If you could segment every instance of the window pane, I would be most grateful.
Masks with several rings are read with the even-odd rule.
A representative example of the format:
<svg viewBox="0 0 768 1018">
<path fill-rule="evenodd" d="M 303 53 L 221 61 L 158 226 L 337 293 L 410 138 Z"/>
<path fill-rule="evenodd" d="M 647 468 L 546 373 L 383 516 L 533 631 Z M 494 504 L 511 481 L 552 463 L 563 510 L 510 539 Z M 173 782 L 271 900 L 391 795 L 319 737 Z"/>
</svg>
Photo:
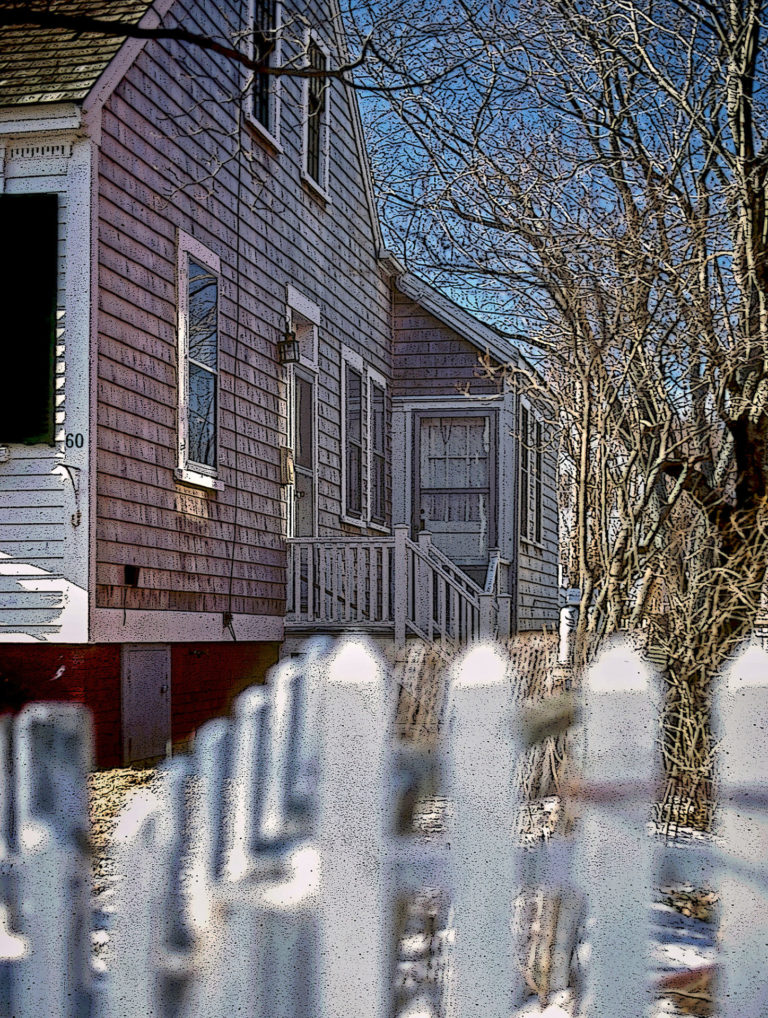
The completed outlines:
<svg viewBox="0 0 768 1018">
<path fill-rule="evenodd" d="M 216 378 L 213 373 L 190 362 L 189 368 L 188 437 L 188 457 L 190 461 L 212 467 L 216 467 Z"/>
<path fill-rule="evenodd" d="M 346 480 L 346 508 L 348 513 L 359 517 L 362 511 L 362 450 L 359 445 L 348 442 L 346 454 L 347 463 Z"/>
<path fill-rule="evenodd" d="M 374 454 L 372 459 L 371 494 L 371 518 L 377 522 L 383 522 L 385 517 L 385 461 L 384 457 L 378 454 Z"/>
<path fill-rule="evenodd" d="M 540 422 L 536 422 L 535 475 L 535 488 L 534 492 L 535 500 L 535 515 L 534 536 L 536 541 L 541 542 L 542 538 L 542 526 L 543 494 L 542 490 L 543 472 L 542 427 Z"/>
<path fill-rule="evenodd" d="M 360 443 L 362 439 L 362 377 L 360 373 L 347 366 L 346 373 L 346 396 L 345 419 L 346 435 L 349 440 Z"/>
<path fill-rule="evenodd" d="M 308 78 L 307 93 L 308 97 L 307 120 L 307 172 L 316 182 L 321 183 L 322 119 L 325 108 L 325 99 L 328 80 L 322 76 Z M 314 70 L 321 71 L 326 70 L 326 56 L 315 43 L 310 43 L 308 54 L 310 67 Z"/>
<path fill-rule="evenodd" d="M 371 401 L 372 420 L 371 423 L 371 442 L 374 453 L 379 453 L 383 455 L 385 451 L 385 408 L 384 389 L 374 383 L 372 384 Z"/>
<path fill-rule="evenodd" d="M 189 345 L 189 357 L 213 370 L 217 370 L 218 282 L 216 275 L 189 258 L 189 300 L 188 313 Z"/>
<path fill-rule="evenodd" d="M 3 377 L 6 382 L 0 406 L 0 442 L 54 443 L 55 338 L 57 306 L 58 208 L 57 194 L 29 194 L 25 195 L 0 195 L 0 214 L 5 240 L 0 249 L 0 300 L 3 310 L 3 327 L 6 339 L 3 348 Z"/>
<path fill-rule="evenodd" d="M 297 465 L 311 469 L 313 465 L 312 421 L 313 415 L 312 384 L 301 377 L 297 377 L 295 391 L 295 414 L 294 431 L 296 444 L 295 455 L 295 461 Z"/>
<path fill-rule="evenodd" d="M 271 58 L 276 46 L 276 0 L 256 0 L 254 14 L 253 59 L 270 67 Z M 253 113 L 254 118 L 270 131 L 273 129 L 270 98 L 272 81 L 270 75 L 254 73 Z"/>
</svg>

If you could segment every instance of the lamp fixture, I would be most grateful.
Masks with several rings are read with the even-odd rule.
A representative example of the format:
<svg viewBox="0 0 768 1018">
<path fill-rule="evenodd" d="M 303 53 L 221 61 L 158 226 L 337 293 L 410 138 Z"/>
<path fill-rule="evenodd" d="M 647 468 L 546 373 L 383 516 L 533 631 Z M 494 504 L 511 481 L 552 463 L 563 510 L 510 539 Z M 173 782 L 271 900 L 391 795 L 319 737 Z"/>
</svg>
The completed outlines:
<svg viewBox="0 0 768 1018">
<path fill-rule="evenodd" d="M 300 346 L 296 336 L 295 330 L 291 328 L 287 328 L 284 334 L 283 339 L 278 342 L 278 356 L 279 362 L 283 364 L 298 363 L 300 360 Z"/>
</svg>

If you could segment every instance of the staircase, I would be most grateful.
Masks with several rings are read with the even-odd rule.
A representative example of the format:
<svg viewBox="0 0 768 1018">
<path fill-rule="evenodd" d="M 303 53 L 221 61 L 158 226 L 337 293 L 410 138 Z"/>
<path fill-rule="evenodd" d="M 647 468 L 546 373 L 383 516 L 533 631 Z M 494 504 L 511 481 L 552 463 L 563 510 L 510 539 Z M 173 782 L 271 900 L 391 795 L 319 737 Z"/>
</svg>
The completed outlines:
<svg viewBox="0 0 768 1018">
<path fill-rule="evenodd" d="M 498 557 L 491 559 L 488 580 L 482 589 L 433 545 L 429 533 L 421 533 L 417 542 L 410 539 L 407 525 L 395 526 L 393 535 L 380 538 L 327 537 L 289 539 L 286 632 L 312 632 L 359 631 L 393 638 L 396 647 L 404 647 L 407 636 L 414 636 L 447 649 L 484 639 L 503 638 L 509 635 L 510 595 L 497 593 Z"/>
</svg>

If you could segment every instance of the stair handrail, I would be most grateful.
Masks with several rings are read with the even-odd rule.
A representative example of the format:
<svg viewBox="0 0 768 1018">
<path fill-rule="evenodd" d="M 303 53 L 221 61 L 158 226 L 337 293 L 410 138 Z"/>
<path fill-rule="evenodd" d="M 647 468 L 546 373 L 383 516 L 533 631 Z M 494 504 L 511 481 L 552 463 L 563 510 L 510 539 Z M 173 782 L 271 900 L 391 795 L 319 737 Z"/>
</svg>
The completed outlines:
<svg viewBox="0 0 768 1018">
<path fill-rule="evenodd" d="M 450 578 L 455 586 L 463 587 L 469 596 L 476 599 L 485 592 L 482 588 L 435 545 L 429 532 L 424 531 L 419 536 L 427 538 L 426 544 L 428 558 L 432 559 L 434 564 L 439 564 L 442 572 Z M 410 541 L 414 547 L 420 548 L 420 544 Z"/>
</svg>

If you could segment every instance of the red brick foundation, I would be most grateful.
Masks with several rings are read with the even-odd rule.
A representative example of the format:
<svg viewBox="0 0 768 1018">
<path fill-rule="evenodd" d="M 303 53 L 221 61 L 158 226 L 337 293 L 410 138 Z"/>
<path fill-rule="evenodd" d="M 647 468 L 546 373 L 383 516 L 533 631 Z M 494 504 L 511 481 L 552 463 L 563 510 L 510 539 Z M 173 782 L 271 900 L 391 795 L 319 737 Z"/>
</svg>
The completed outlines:
<svg viewBox="0 0 768 1018">
<path fill-rule="evenodd" d="M 0 712 L 17 709 L 30 700 L 54 700 L 85 703 L 93 713 L 96 765 L 101 768 L 121 766 L 123 761 L 120 703 L 121 691 L 121 646 L 117 644 L 87 645 L 0 644 Z M 210 718 L 227 713 L 235 696 L 250 684 L 264 681 L 267 671 L 278 660 L 278 643 L 229 643 L 172 644 L 171 655 L 171 694 L 172 740 L 175 746 L 183 745 L 200 725 Z"/>
<path fill-rule="evenodd" d="M 208 719 L 228 713 L 233 699 L 247 686 L 264 681 L 268 670 L 278 659 L 279 643 L 233 643 L 172 644 L 171 661 L 172 689 L 171 703 L 172 717 L 172 740 L 175 747 L 187 740 L 194 730 Z"/>
<path fill-rule="evenodd" d="M 3 681 L 0 696 L 0 710 L 16 709 L 28 700 L 55 700 L 84 703 L 92 710 L 94 723 L 96 764 L 100 767 L 119 766 L 122 762 L 120 719 L 120 645 L 38 645 L 26 644 L 0 644 L 0 675 Z"/>
</svg>

